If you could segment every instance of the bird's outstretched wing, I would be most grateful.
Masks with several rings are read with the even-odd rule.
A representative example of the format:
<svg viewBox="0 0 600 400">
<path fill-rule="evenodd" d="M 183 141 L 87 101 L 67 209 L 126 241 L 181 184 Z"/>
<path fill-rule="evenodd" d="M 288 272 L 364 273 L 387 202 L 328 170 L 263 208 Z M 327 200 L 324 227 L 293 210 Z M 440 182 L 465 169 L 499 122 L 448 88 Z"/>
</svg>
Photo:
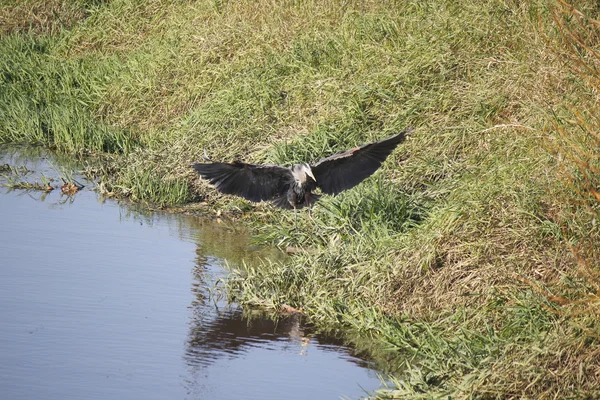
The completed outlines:
<svg viewBox="0 0 600 400">
<path fill-rule="evenodd" d="M 407 135 L 412 132 L 413 128 L 408 128 L 401 133 L 374 143 L 368 144 L 322 159 L 314 165 L 311 169 L 316 179 L 316 183 L 325 194 L 336 195 L 342 191 L 352 188 L 374 173 L 397 146 L 406 139 Z"/>
<path fill-rule="evenodd" d="M 265 200 L 270 200 L 276 197 L 282 196 L 287 189 L 292 178 L 291 171 L 287 168 L 281 167 L 274 165 L 253 165 L 240 162 L 228 163 L 214 162 L 216 163 L 199 163 L 192 165 L 192 168 L 212 184 L 222 193 L 236 195 L 251 201 L 258 202 Z"/>
</svg>

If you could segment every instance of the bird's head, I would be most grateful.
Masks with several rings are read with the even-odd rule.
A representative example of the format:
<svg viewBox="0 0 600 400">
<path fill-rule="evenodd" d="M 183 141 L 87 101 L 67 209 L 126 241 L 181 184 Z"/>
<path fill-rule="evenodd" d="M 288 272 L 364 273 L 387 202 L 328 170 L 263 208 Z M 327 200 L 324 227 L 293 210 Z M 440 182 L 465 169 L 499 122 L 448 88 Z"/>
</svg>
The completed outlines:
<svg viewBox="0 0 600 400">
<path fill-rule="evenodd" d="M 298 182 L 302 184 L 306 182 L 307 178 L 308 177 L 309 177 L 314 181 L 316 182 L 316 178 L 314 177 L 313 173 L 309 164 L 304 163 L 302 164 L 297 164 L 293 166 L 292 171 L 293 174 L 295 178 Z"/>
</svg>

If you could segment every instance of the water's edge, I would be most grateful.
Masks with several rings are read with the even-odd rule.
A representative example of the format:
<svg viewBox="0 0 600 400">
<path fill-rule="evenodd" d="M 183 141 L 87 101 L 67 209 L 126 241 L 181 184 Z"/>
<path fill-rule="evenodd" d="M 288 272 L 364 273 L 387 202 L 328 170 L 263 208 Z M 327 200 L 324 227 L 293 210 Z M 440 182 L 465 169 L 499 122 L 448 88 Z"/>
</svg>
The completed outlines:
<svg viewBox="0 0 600 400">
<path fill-rule="evenodd" d="M 37 148 L 33 158 L 21 148 L 6 150 L 0 158 L 1 171 L 0 208 L 0 250 L 3 260 L 0 270 L 0 320 L 4 321 L 0 341 L 0 387 L 8 398 L 187 398 L 234 398 L 289 399 L 359 397 L 381 385 L 373 362 L 358 354 L 341 339 L 320 334 L 305 323 L 300 315 L 284 316 L 276 320 L 226 303 L 212 295 L 215 282 L 226 274 L 222 263 L 255 262 L 264 257 L 277 257 L 278 251 L 251 247 L 246 233 L 228 226 L 185 215 L 154 212 L 101 199 L 92 189 L 94 185 L 49 154 Z M 62 188 L 69 181 L 85 185 L 75 193 L 63 193 Z"/>
</svg>

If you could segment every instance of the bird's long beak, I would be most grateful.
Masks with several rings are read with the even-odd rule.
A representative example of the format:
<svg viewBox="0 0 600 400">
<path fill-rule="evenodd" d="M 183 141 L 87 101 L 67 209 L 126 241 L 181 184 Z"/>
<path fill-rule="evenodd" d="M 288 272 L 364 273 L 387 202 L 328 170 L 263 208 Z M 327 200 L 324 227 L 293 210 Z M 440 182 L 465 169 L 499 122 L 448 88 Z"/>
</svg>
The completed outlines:
<svg viewBox="0 0 600 400">
<path fill-rule="evenodd" d="M 313 174 L 311 169 L 309 168 L 311 167 L 307 168 L 305 172 L 309 176 L 316 182 L 316 179 Z"/>
</svg>

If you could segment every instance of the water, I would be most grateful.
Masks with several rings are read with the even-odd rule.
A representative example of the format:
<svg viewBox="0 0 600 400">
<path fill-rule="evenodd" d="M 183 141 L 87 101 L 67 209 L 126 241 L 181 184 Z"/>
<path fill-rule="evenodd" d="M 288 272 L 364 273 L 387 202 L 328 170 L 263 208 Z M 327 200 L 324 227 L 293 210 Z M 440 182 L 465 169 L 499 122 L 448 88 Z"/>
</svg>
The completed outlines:
<svg viewBox="0 0 600 400">
<path fill-rule="evenodd" d="M 355 356 L 352 350 L 336 340 L 315 334 L 295 315 L 275 321 L 264 318 L 246 318 L 238 307 L 228 306 L 208 295 L 215 281 L 225 273 L 222 267 L 225 258 L 231 262 L 265 256 L 264 252 L 252 248 L 244 235 L 221 225 L 210 224 L 193 217 L 156 213 L 141 213 L 112 201 L 100 202 L 96 193 L 85 188 L 70 199 L 56 190 L 48 192 L 0 189 L 0 392 L 3 399 L 316 399 L 358 398 L 381 385 L 372 364 Z M 40 170 L 49 175 L 57 175 L 44 159 L 25 163 L 34 173 L 25 175 L 28 181 L 39 180 Z M 0 164 L 22 165 L 25 161 L 5 153 Z"/>
</svg>

